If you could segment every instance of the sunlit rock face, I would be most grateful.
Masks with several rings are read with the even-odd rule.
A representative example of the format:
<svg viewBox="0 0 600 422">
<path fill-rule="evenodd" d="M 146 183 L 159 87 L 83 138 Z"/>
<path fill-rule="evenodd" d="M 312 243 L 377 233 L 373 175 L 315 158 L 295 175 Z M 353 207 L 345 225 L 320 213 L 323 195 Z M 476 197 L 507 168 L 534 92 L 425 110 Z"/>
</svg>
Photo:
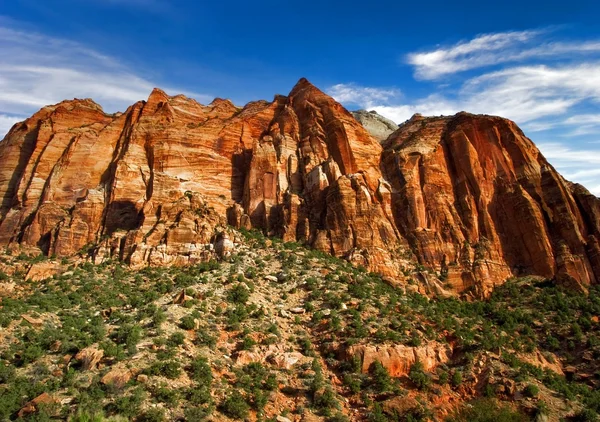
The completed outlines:
<svg viewBox="0 0 600 422">
<path fill-rule="evenodd" d="M 406 237 L 421 263 L 447 273 L 448 281 L 457 292 L 469 288 L 480 289 L 485 292 L 510 276 L 532 274 L 548 277 L 556 277 L 564 282 L 582 287 L 596 282 L 600 277 L 598 270 L 599 201 L 583 188 L 566 182 L 545 159 L 536 147 L 513 122 L 501 118 L 460 113 L 453 117 L 431 118 L 414 117 L 386 140 L 382 157 L 382 169 L 393 190 L 392 201 L 396 226 L 402 235 Z"/>
<path fill-rule="evenodd" d="M 183 96 L 170 97 L 156 88 L 147 100 L 136 103 L 123 113 L 107 114 L 91 100 L 74 100 L 43 108 L 27 120 L 14 126 L 0 145 L 0 244 L 36 246 L 49 255 L 66 256 L 88 248 L 95 259 L 119 258 L 133 265 L 185 265 L 214 257 L 216 244 L 222 245 L 228 223 L 237 227 L 258 228 L 289 241 L 300 241 L 384 275 L 394 282 L 402 283 L 408 269 L 413 270 L 417 259 L 422 269 L 419 279 L 425 291 L 458 293 L 468 291 L 483 295 L 510 276 L 528 274 L 552 277 L 582 289 L 600 279 L 600 201 L 582 187 L 566 182 L 546 161 L 534 145 L 510 120 L 461 113 L 453 117 L 433 118 L 413 117 L 381 142 L 382 134 L 371 135 L 346 109 L 302 78 L 287 96 L 276 96 L 273 101 L 254 101 L 241 108 L 219 98 L 206 106 Z"/>
</svg>

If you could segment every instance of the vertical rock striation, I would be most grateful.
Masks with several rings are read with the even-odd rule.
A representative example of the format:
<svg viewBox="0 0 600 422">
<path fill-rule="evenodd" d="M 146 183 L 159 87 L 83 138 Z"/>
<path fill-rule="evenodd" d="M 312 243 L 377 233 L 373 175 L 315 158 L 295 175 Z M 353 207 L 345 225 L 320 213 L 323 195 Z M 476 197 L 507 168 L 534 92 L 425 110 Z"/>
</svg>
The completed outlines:
<svg viewBox="0 0 600 422">
<path fill-rule="evenodd" d="M 207 106 L 180 95 L 171 97 L 158 89 L 123 113 L 107 114 L 91 100 L 73 100 L 45 107 L 22 123 L 15 125 L 0 145 L 0 244 L 38 246 L 45 254 L 69 255 L 91 246 L 94 258 L 116 257 L 134 265 L 181 265 L 209 258 L 227 222 L 235 227 L 260 228 L 287 241 L 300 241 L 401 282 L 415 259 L 419 260 L 419 279 L 431 291 L 473 292 L 481 296 L 510 276 L 530 274 L 552 277 L 581 289 L 600 280 L 600 201 L 582 187 L 565 182 L 513 122 L 500 118 L 462 113 L 452 117 L 426 118 L 416 115 L 380 143 L 345 108 L 302 78 L 287 96 L 277 96 L 271 101 L 256 101 L 240 109 L 227 100 L 217 99 Z M 432 272 L 447 280 L 443 288 Z"/>
</svg>

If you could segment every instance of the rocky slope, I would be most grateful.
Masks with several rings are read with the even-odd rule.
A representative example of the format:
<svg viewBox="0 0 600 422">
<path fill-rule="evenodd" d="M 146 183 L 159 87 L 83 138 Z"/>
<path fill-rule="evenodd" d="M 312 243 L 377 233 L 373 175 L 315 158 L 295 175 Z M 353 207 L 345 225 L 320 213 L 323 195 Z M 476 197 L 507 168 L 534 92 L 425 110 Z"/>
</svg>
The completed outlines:
<svg viewBox="0 0 600 422">
<path fill-rule="evenodd" d="M 592 286 L 588 295 L 565 290 L 553 283 L 534 277 L 512 280 L 497 288 L 487 301 L 460 301 L 453 298 L 429 298 L 384 282 L 380 277 L 321 252 L 257 233 L 232 230 L 233 251 L 226 259 L 182 267 L 146 267 L 138 271 L 112 260 L 97 266 L 76 258 L 48 259 L 42 256 L 0 255 L 0 421 L 28 421 L 232 421 L 324 422 L 429 420 L 438 421 L 582 421 L 595 420 L 600 409 L 600 287 Z M 41 268 L 53 268 L 53 274 L 41 275 Z M 34 272 L 38 281 L 29 280 Z"/>
<path fill-rule="evenodd" d="M 398 129 L 398 125 L 392 121 L 380 115 L 375 111 L 360 110 L 351 112 L 355 119 L 359 121 L 371 135 L 380 141 L 384 141 L 394 132 Z"/>
<path fill-rule="evenodd" d="M 412 118 L 381 144 L 343 107 L 303 78 L 287 96 L 276 96 L 273 101 L 252 102 L 241 109 L 220 98 L 205 106 L 182 96 L 170 97 L 158 89 L 123 113 L 108 115 L 92 100 L 72 100 L 44 108 L 29 119 L 14 126 L 0 145 L 0 244 L 34 246 L 49 255 L 66 256 L 87 248 L 96 262 L 115 256 L 134 266 L 188 264 L 209 259 L 227 244 L 225 225 L 260 228 L 287 241 L 299 241 L 382 274 L 392 282 L 403 283 L 412 269 L 418 269 L 417 281 L 426 292 L 488 294 L 491 287 L 515 275 L 537 274 L 583 288 L 600 279 L 600 201 L 581 187 L 569 184 L 548 164 L 535 147 L 512 122 L 498 118 L 460 114 L 451 118 Z"/>
</svg>

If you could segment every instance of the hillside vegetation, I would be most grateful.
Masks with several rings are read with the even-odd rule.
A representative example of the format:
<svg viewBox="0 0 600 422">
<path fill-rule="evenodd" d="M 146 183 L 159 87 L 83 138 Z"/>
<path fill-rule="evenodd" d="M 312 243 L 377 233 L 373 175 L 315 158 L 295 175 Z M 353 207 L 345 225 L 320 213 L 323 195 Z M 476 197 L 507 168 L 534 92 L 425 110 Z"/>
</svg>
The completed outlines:
<svg viewBox="0 0 600 422">
<path fill-rule="evenodd" d="M 39 282 L 24 280 L 28 267 L 47 258 L 6 254 L 2 259 L 5 272 L 1 274 L 0 343 L 0 420 L 141 421 L 185 420 L 344 421 L 449 420 L 453 421 L 596 420 L 600 405 L 600 323 L 600 288 L 592 287 L 588 295 L 562 290 L 549 281 L 536 278 L 514 279 L 497 288 L 487 301 L 464 301 L 453 298 L 427 298 L 408 286 L 391 286 L 378 276 L 327 255 L 275 239 L 267 239 L 257 232 L 242 232 L 234 254 L 222 261 L 212 261 L 185 268 L 146 268 L 135 272 L 112 260 L 99 265 L 63 259 L 58 274 Z"/>
</svg>

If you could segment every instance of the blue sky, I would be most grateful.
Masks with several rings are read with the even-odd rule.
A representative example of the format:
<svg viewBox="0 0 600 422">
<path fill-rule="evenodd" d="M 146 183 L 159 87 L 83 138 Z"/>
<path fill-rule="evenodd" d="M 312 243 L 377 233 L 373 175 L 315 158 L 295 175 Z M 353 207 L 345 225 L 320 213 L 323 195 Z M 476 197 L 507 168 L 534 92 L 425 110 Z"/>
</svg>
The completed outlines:
<svg viewBox="0 0 600 422">
<path fill-rule="evenodd" d="M 312 0 L 267 1 L 67 0 L 11 0 L 0 7 L 0 137 L 16 122 L 32 114 L 42 106 L 70 98 L 92 97 L 111 113 L 147 97 L 154 85 L 172 94 L 183 93 L 207 104 L 216 96 L 229 98 L 239 105 L 255 99 L 271 99 L 275 93 L 286 94 L 300 77 L 306 77 L 351 109 L 371 108 L 400 123 L 416 112 L 428 115 L 453 114 L 461 110 L 500 115 L 515 120 L 566 178 L 580 182 L 600 196 L 600 1 L 490 1 L 367 2 Z"/>
</svg>

